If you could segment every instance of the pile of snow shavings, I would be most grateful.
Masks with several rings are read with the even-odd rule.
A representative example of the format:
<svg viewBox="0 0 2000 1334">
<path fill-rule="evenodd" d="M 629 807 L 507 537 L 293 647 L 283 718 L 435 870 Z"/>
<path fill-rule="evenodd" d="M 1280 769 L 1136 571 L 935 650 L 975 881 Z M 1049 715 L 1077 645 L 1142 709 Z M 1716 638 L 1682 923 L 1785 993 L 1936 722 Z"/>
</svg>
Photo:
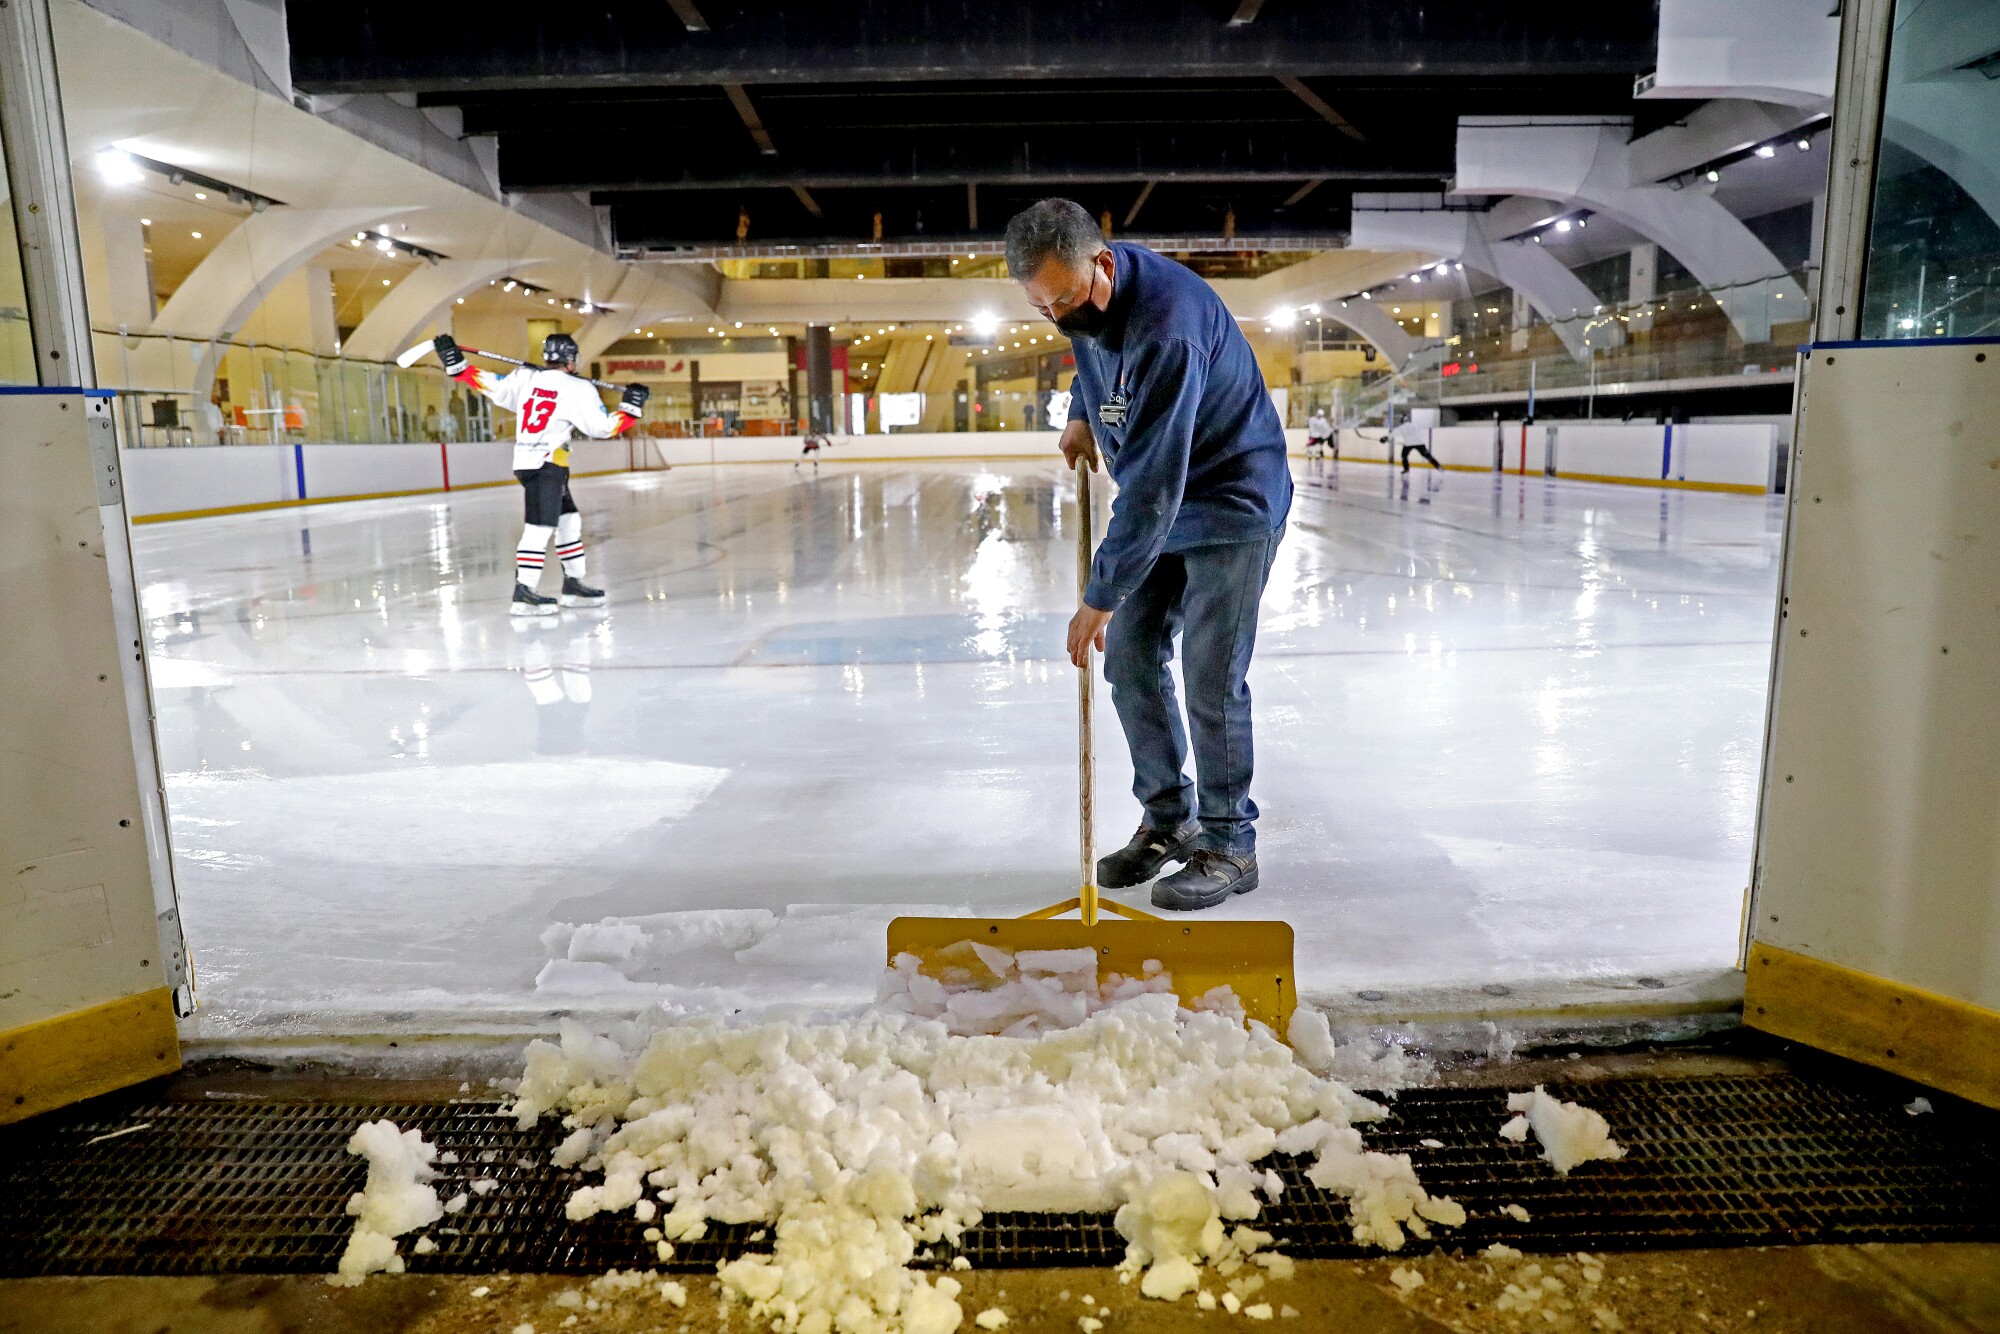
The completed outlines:
<svg viewBox="0 0 2000 1334">
<path fill-rule="evenodd" d="M 1354 1238 L 1389 1250 L 1465 1219 L 1458 1204 L 1426 1195 L 1406 1157 L 1367 1152 L 1355 1124 L 1385 1117 L 1386 1109 L 1308 1066 L 1335 1055 L 1324 1016 L 1300 1009 L 1287 1047 L 1222 989 L 1183 1009 L 1156 965 L 1139 978 L 1097 978 L 1092 950 L 1004 953 L 979 947 L 988 976 L 935 983 L 903 957 L 886 976 L 878 1005 L 853 1017 L 813 1021 L 704 1018 L 655 1030 L 637 1053 L 567 1022 L 559 1044 L 532 1043 L 514 1111 L 523 1129 L 553 1111 L 571 1128 L 554 1159 L 604 1174 L 568 1201 L 570 1219 L 630 1209 L 665 1262 L 678 1242 L 701 1239 L 710 1223 L 770 1222 L 773 1249 L 721 1265 L 724 1293 L 748 1304 L 752 1317 L 781 1331 L 940 1334 L 960 1327 L 959 1283 L 911 1269 L 993 1210 L 1116 1211 L 1129 1247 L 1125 1270 L 1150 1296 L 1218 1301 L 1199 1287 L 1203 1270 L 1287 1273 L 1290 1261 L 1264 1252 L 1272 1238 L 1244 1225 L 1283 1189 L 1279 1175 L 1256 1165 L 1273 1152 L 1312 1156 L 1309 1180 L 1350 1200 Z M 1248 1280 L 1234 1280 L 1221 1305 L 1241 1310 Z"/>
<path fill-rule="evenodd" d="M 1592 1160 L 1618 1160 L 1625 1157 L 1625 1150 L 1611 1136 L 1604 1116 L 1577 1103 L 1561 1101 L 1547 1094 L 1539 1084 L 1530 1092 L 1509 1094 L 1506 1108 L 1516 1114 L 1498 1131 L 1502 1138 L 1518 1143 L 1524 1142 L 1531 1128 L 1543 1148 L 1544 1156 L 1558 1174 L 1566 1176 L 1574 1167 Z"/>
<path fill-rule="evenodd" d="M 368 1176 L 363 1190 L 350 1197 L 346 1212 L 358 1220 L 329 1283 L 352 1287 L 372 1272 L 403 1273 L 405 1266 L 394 1238 L 438 1221 L 444 1212 L 432 1185 L 437 1150 L 416 1130 L 401 1131 L 387 1119 L 360 1125 L 348 1141 L 348 1153 L 368 1159 Z"/>
</svg>

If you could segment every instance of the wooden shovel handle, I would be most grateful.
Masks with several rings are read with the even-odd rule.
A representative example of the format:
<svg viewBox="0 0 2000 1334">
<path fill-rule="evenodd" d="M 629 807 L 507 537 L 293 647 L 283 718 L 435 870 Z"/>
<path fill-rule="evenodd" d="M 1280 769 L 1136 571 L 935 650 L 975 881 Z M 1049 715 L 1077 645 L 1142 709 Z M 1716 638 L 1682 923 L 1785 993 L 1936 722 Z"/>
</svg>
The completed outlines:
<svg viewBox="0 0 2000 1334">
<path fill-rule="evenodd" d="M 1079 720 L 1080 918 L 1087 925 L 1096 925 L 1098 918 L 1098 890 L 1095 880 L 1094 827 L 1094 692 L 1095 674 L 1091 643 L 1085 643 L 1084 665 L 1079 669 Z M 1080 455 L 1077 461 L 1078 607 L 1083 606 L 1083 593 L 1088 583 L 1094 551 L 1094 518 L 1091 459 Z"/>
</svg>

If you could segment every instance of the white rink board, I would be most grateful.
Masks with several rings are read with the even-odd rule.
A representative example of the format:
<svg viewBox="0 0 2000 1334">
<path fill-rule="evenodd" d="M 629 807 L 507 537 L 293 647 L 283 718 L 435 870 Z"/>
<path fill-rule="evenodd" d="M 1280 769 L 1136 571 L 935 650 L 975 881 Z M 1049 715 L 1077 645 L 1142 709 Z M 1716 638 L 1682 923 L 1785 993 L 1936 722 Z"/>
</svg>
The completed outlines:
<svg viewBox="0 0 2000 1334">
<path fill-rule="evenodd" d="M 291 444 L 121 450 L 127 491 L 134 519 L 295 503 L 299 460 Z M 454 444 L 309 444 L 302 447 L 308 499 L 321 501 L 447 489 L 446 458 L 451 490 L 512 480 L 511 444 L 486 442 Z M 1558 473 L 1657 481 L 1665 427 L 1651 423 L 1564 423 L 1527 426 L 1526 473 L 1543 474 L 1549 433 L 1558 433 Z M 576 441 L 572 446 L 572 471 L 580 476 L 667 465 L 783 463 L 802 459 L 802 439 L 789 437 Z M 1670 478 L 1681 482 L 1769 487 L 1774 473 L 1778 427 L 1761 423 L 1676 425 Z M 1046 457 L 1055 453 L 1057 432 L 913 433 L 837 437 L 818 457 L 823 462 Z M 1481 470 L 1493 467 L 1493 423 L 1487 420 L 1433 429 L 1432 452 L 1448 467 Z M 1341 458 L 1351 461 L 1397 464 L 1401 453 L 1377 432 L 1341 431 Z M 1501 471 L 1522 470 L 1520 421 L 1500 423 Z M 1287 430 L 1288 452 L 1304 455 L 1305 431 Z"/>
<path fill-rule="evenodd" d="M 1770 423 L 1701 423 L 1676 426 L 1673 463 L 1675 479 L 1680 480 L 1771 488 L 1775 483 L 1780 428 Z"/>
<path fill-rule="evenodd" d="M 1550 423 L 1557 428 L 1556 465 L 1557 474 L 1658 480 L 1671 475 L 1665 465 L 1667 427 L 1656 423 L 1599 425 L 1587 422 Z"/>
<path fill-rule="evenodd" d="M 1768 764 L 1765 768 L 1752 934 L 1755 941 L 1962 1002 L 2000 1011 L 2000 857 L 1992 834 L 2000 814 L 2000 723 L 1992 708 L 1993 682 L 2000 677 L 2000 620 L 1993 615 L 1993 589 L 2000 584 L 2000 469 L 1991 424 L 2000 413 L 2000 363 L 1993 344 L 1816 348 L 1807 368 L 1790 521 Z"/>
<path fill-rule="evenodd" d="M 323 501 L 446 489 L 446 458 L 451 489 L 512 480 L 512 444 L 485 442 L 440 446 L 434 443 L 386 444 L 251 445 L 120 450 L 131 516 L 145 518 L 284 504 L 298 501 L 298 450 L 302 447 L 308 500 Z M 660 465 L 794 462 L 803 456 L 799 437 L 734 437 L 713 439 L 585 440 L 572 444 L 572 472 L 583 476 Z M 823 461 L 1040 457 L 1055 453 L 1056 432 L 910 433 L 836 438 L 834 446 L 819 455 Z"/>
</svg>

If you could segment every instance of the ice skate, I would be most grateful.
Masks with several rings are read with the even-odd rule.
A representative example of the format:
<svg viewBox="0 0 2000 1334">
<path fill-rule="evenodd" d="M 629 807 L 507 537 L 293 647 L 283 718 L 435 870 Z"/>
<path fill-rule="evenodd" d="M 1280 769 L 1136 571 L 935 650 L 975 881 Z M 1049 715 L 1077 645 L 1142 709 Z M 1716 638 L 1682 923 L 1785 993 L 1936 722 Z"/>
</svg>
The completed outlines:
<svg viewBox="0 0 2000 1334">
<path fill-rule="evenodd" d="M 607 604 L 604 591 L 584 584 L 575 577 L 565 576 L 560 592 L 560 605 L 565 608 L 601 608 Z"/>
<path fill-rule="evenodd" d="M 513 596 L 510 614 L 517 617 L 555 616 L 559 610 L 556 598 L 540 594 L 525 584 L 517 583 Z"/>
</svg>

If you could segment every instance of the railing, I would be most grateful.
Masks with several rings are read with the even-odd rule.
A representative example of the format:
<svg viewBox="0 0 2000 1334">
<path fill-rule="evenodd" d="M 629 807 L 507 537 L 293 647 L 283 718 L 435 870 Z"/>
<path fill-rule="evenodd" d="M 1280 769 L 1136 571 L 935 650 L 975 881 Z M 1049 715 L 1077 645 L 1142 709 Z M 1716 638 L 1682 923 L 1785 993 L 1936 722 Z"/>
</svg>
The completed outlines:
<svg viewBox="0 0 2000 1334">
<path fill-rule="evenodd" d="M 1393 373 L 1366 379 L 1341 379 L 1295 386 L 1290 396 L 1291 425 L 1302 426 L 1313 409 L 1327 410 L 1342 426 L 1381 421 L 1390 404 L 1449 407 L 1455 399 L 1477 401 L 1500 395 L 1525 399 L 1530 393 L 1561 392 L 1566 398 L 1600 385 L 1660 384 L 1792 371 L 1796 344 L 1806 338 L 1811 307 L 1801 296 L 1813 289 L 1812 273 L 1801 270 L 1722 290 L 1677 289 L 1646 300 L 1607 306 L 1552 323 L 1534 320 L 1524 327 L 1514 324 L 1511 299 L 1494 308 L 1460 301 L 1452 337 L 1426 342 Z"/>
<path fill-rule="evenodd" d="M 317 355 L 300 350 L 238 341 L 209 342 L 166 335 L 130 334 L 99 329 L 93 332 L 100 382 L 118 392 L 120 443 L 129 448 L 288 443 L 403 443 L 494 439 L 497 423 L 487 402 L 431 370 Z M 212 359 L 214 376 L 206 395 L 195 382 L 201 367 Z"/>
</svg>

